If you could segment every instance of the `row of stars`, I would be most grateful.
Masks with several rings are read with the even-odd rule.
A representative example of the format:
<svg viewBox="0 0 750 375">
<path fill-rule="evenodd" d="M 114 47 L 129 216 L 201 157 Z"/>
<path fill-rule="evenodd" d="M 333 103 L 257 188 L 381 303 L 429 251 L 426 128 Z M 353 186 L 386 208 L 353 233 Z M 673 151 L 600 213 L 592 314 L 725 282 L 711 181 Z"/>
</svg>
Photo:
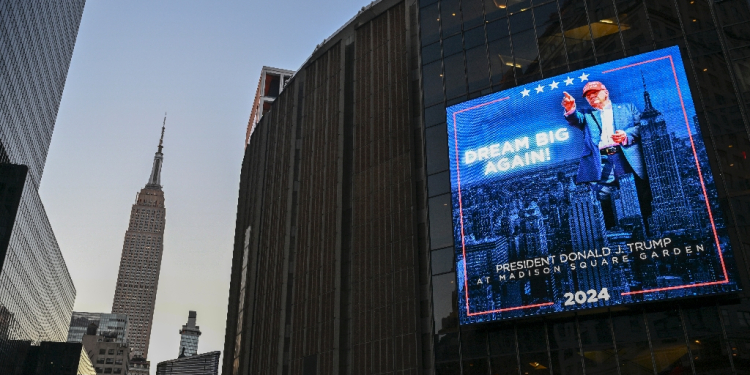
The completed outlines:
<svg viewBox="0 0 750 375">
<path fill-rule="evenodd" d="M 583 73 L 582 72 L 581 76 L 577 77 L 581 82 L 588 81 L 589 74 Z M 574 78 L 566 77 L 566 79 L 562 81 L 565 82 L 565 86 L 572 85 L 574 82 Z M 553 81 L 549 86 L 551 90 L 558 88 L 560 82 Z M 537 94 L 544 92 L 544 86 L 540 84 L 535 88 Z M 522 97 L 530 96 L 529 95 L 531 91 L 527 88 L 521 91 Z"/>
</svg>

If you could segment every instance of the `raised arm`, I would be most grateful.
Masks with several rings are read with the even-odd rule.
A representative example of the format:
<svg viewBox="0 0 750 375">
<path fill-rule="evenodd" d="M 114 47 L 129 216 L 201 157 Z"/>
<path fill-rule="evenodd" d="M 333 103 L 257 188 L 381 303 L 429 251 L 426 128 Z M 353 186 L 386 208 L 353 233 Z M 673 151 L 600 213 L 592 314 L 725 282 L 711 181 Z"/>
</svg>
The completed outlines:
<svg viewBox="0 0 750 375">
<path fill-rule="evenodd" d="M 564 114 L 565 118 L 571 126 L 581 129 L 583 129 L 584 125 L 584 116 L 576 109 L 576 105 L 575 98 L 568 93 L 563 91 L 564 97 L 561 104 L 564 108 L 565 112 Z"/>
</svg>

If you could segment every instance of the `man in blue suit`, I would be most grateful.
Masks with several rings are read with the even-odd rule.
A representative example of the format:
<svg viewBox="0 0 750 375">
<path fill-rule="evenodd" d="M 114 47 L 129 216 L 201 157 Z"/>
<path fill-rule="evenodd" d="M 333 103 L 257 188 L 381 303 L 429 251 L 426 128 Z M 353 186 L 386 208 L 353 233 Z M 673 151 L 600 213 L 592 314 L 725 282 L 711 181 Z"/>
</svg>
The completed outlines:
<svg viewBox="0 0 750 375">
<path fill-rule="evenodd" d="M 565 109 L 565 117 L 570 125 L 582 131 L 584 135 L 584 142 L 576 182 L 577 184 L 589 183 L 600 201 L 608 203 L 603 206 L 608 227 L 616 225 L 610 208 L 610 195 L 619 185 L 619 178 L 629 173 L 633 174 L 639 197 L 639 206 L 646 226 L 651 213 L 651 193 L 641 147 L 640 130 L 640 111 L 631 103 L 619 104 L 611 102 L 608 90 L 600 81 L 590 81 L 583 87 L 583 95 L 593 109 L 577 110 L 575 99 L 565 91 L 562 104 Z"/>
</svg>

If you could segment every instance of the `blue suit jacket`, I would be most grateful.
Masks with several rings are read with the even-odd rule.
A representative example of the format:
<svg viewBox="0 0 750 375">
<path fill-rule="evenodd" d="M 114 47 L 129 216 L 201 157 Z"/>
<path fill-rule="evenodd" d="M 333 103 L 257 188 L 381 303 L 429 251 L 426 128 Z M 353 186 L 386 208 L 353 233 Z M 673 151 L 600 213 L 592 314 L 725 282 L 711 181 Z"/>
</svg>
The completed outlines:
<svg viewBox="0 0 750 375">
<path fill-rule="evenodd" d="M 570 125 L 584 132 L 584 144 L 581 156 L 576 183 L 599 181 L 601 177 L 602 166 L 598 145 L 601 138 L 602 121 L 599 110 L 587 109 L 577 111 L 565 117 Z M 624 155 L 636 174 L 643 179 L 647 178 L 640 142 L 640 121 L 641 115 L 638 109 L 631 103 L 621 104 L 612 103 L 613 115 L 613 126 L 615 131 L 622 130 L 627 134 L 628 141 L 626 145 L 621 146 Z"/>
</svg>

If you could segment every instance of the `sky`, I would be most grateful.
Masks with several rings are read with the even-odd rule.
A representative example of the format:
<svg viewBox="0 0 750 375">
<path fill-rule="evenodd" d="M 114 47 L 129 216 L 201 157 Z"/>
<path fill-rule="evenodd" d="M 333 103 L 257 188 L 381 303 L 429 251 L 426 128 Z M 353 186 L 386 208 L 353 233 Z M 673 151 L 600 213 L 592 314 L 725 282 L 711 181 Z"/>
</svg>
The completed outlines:
<svg viewBox="0 0 750 375">
<path fill-rule="evenodd" d="M 164 251 L 149 351 L 153 375 L 158 362 L 178 357 L 180 327 L 187 322 L 188 310 L 197 310 L 197 323 L 202 331 L 198 353 L 223 350 L 237 200 L 246 126 L 262 65 L 297 70 L 323 39 L 327 38 L 370 1 L 352 0 L 287 1 L 129 0 L 89 0 L 86 4 L 40 188 L 40 194 L 77 291 L 74 311 L 111 312 L 112 303 L 124 237 L 135 196 L 148 181 L 164 115 L 167 111 L 162 182 L 166 203 L 166 222 Z"/>
</svg>

